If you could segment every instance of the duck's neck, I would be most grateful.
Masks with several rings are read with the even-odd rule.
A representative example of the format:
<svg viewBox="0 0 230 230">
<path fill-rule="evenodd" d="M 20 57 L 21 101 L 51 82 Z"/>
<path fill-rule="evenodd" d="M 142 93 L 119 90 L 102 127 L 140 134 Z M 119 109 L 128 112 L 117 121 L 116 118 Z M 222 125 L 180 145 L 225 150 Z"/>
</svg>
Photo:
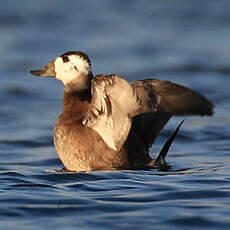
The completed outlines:
<svg viewBox="0 0 230 230">
<path fill-rule="evenodd" d="M 66 85 L 65 85 L 63 97 L 63 109 L 62 114 L 69 115 L 79 116 L 84 115 L 87 110 L 88 110 L 88 106 L 91 101 L 92 97 L 91 92 L 91 81 L 93 77 L 92 73 L 90 73 L 87 77 L 85 76 L 80 76 L 75 80 L 72 81 Z"/>
<path fill-rule="evenodd" d="M 77 92 L 81 92 L 86 90 L 91 89 L 91 81 L 93 77 L 92 71 L 91 73 L 90 71 L 88 75 L 85 75 L 85 73 L 80 73 L 77 77 L 76 79 L 72 80 L 72 81 L 67 83 L 64 88 L 64 91 L 68 93 L 72 93 L 72 92 L 76 93 Z"/>
</svg>

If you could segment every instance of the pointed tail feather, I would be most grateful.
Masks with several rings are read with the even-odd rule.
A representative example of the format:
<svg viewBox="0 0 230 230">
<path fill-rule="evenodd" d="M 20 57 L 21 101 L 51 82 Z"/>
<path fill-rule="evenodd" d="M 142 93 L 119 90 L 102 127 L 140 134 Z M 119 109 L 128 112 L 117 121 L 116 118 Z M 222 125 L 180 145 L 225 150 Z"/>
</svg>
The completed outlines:
<svg viewBox="0 0 230 230">
<path fill-rule="evenodd" d="M 177 127 L 173 134 L 170 136 L 162 148 L 159 154 L 155 160 L 154 159 L 154 164 L 158 166 L 159 167 L 160 167 L 165 164 L 165 157 L 166 157 L 169 150 L 178 132 L 184 121 L 183 119 Z"/>
</svg>

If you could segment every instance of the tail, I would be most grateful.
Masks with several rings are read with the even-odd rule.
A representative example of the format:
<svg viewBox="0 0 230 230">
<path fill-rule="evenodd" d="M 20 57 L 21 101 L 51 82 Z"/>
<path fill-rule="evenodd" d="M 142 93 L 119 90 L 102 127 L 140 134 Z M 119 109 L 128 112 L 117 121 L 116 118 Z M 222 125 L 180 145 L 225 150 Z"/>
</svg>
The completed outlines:
<svg viewBox="0 0 230 230">
<path fill-rule="evenodd" d="M 170 148 L 178 132 L 184 121 L 183 119 L 177 127 L 173 134 L 170 136 L 163 146 L 159 154 L 156 159 L 155 158 L 153 164 L 152 163 L 152 162 L 149 164 L 156 165 L 158 168 L 159 169 L 164 169 L 166 165 L 167 168 L 167 165 L 165 161 L 165 159 Z"/>
</svg>

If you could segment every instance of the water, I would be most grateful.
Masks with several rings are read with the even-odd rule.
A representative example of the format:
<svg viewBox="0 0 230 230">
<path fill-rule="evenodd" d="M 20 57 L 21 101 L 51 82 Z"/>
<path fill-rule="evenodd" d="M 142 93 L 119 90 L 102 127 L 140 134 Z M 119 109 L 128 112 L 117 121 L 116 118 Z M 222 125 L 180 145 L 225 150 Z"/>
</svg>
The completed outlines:
<svg viewBox="0 0 230 230">
<path fill-rule="evenodd" d="M 18 1 L 1 1 L 0 26 L 0 79 L 0 200 L 1 207 L 0 214 L 1 229 L 151 229 L 230 229 L 230 191 L 229 187 L 230 177 L 230 93 L 229 89 L 230 81 L 230 29 L 229 25 L 230 5 L 228 0 L 213 1 L 208 0 L 200 1 L 165 0 L 161 1 L 114 1 L 110 0 L 94 1 L 52 1 Z M 150 170 L 77 173 L 56 172 L 62 167 L 53 147 L 52 131 L 56 118 L 61 110 L 62 84 L 52 79 L 43 79 L 32 77 L 29 73 L 30 69 L 39 68 L 58 55 L 69 50 L 83 50 L 91 56 L 94 73 L 116 73 L 125 77 L 130 81 L 152 76 L 162 79 L 168 79 L 195 89 L 215 103 L 215 115 L 211 118 L 194 117 L 187 118 L 171 149 L 167 160 L 171 167 L 169 171 Z M 174 118 L 169 123 L 151 149 L 152 156 L 157 154 L 164 142 L 182 119 Z"/>
</svg>

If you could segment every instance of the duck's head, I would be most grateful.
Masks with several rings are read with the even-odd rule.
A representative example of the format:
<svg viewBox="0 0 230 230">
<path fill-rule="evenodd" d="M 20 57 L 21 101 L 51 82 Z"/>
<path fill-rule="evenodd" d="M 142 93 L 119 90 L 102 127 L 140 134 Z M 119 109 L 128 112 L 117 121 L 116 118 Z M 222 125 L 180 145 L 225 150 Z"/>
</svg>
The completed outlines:
<svg viewBox="0 0 230 230">
<path fill-rule="evenodd" d="M 87 77 L 92 75 L 91 70 L 91 64 L 88 55 L 80 51 L 69 51 L 59 56 L 49 63 L 42 69 L 38 70 L 32 70 L 31 73 L 32 74 L 36 76 L 49 77 L 55 77 L 59 80 L 63 82 L 64 86 L 75 80 L 79 79 L 79 80 Z"/>
</svg>

